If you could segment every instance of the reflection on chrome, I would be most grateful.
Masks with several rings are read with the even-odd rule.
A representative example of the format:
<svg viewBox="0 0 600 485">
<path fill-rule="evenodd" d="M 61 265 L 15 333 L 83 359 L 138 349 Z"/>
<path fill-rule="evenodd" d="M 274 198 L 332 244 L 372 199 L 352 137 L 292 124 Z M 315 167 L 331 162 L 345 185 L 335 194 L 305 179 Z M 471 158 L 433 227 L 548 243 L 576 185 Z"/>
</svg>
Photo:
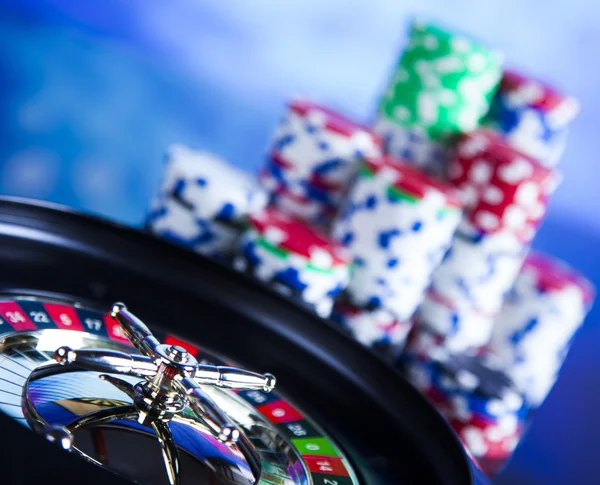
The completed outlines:
<svg viewBox="0 0 600 485">
<path fill-rule="evenodd" d="M 142 424 L 134 412 L 134 402 L 124 389 L 117 387 L 102 375 L 116 378 L 131 387 L 141 382 L 139 377 L 76 369 L 29 379 L 34 368 L 57 365 L 53 358 L 55 349 L 68 345 L 72 350 L 93 349 L 132 352 L 130 347 L 106 340 L 86 333 L 52 329 L 11 334 L 0 340 L 0 409 L 26 425 L 36 425 L 22 413 L 21 393 L 24 388 L 32 409 L 45 423 L 44 431 L 50 439 L 74 450 L 91 461 L 139 483 L 158 485 L 174 483 L 175 478 L 164 470 L 164 446 L 158 442 L 167 438 L 150 423 Z M 177 451 L 177 483 L 186 484 L 242 485 L 273 482 L 288 485 L 309 483 L 308 474 L 300 458 L 275 427 L 234 393 L 217 387 L 203 386 L 203 391 L 242 433 L 238 443 L 224 443 L 187 405 L 180 413 L 174 414 L 169 423 L 174 447 Z M 85 427 L 88 416 L 96 416 L 94 427 Z M 73 422 L 79 423 L 68 435 L 62 431 Z M 111 421 L 102 421 L 103 412 L 111 415 Z M 114 419 L 115 410 L 121 413 Z M 250 463 L 254 455 L 257 463 Z"/>
</svg>

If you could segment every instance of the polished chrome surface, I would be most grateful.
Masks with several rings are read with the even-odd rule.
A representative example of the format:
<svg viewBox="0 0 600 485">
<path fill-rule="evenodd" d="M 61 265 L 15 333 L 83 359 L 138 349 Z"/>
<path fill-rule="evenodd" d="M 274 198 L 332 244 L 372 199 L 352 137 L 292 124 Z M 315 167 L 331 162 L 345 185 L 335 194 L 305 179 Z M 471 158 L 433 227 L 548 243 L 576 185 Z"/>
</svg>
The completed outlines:
<svg viewBox="0 0 600 485">
<path fill-rule="evenodd" d="M 65 450 L 70 451 L 72 447 L 73 443 L 73 437 L 72 433 L 65 428 L 61 426 L 48 426 L 45 431 L 45 436 L 47 440 L 51 442 L 56 444 Z"/>
<path fill-rule="evenodd" d="M 231 478 L 227 483 L 255 483 L 261 475 L 261 458 L 251 442 L 205 390 L 207 386 L 229 389 L 271 391 L 275 385 L 275 378 L 269 374 L 259 374 L 236 368 L 200 364 L 184 347 L 161 344 L 141 321 L 119 303 L 113 306 L 112 315 L 118 322 L 124 333 L 142 355 L 135 355 L 109 349 L 58 347 L 53 354 L 54 359 L 35 367 L 25 379 L 22 394 L 22 406 L 25 419 L 31 428 L 45 435 L 48 439 L 94 463 L 102 465 L 100 460 L 78 446 L 77 431 L 96 429 L 100 427 L 133 431 L 127 421 L 134 421 L 141 425 L 144 433 L 150 428 L 159 445 L 168 481 L 172 485 L 180 485 L 182 464 L 179 447 L 172 428 L 186 426 L 207 435 L 211 435 L 227 449 L 231 449 L 232 456 L 241 456 L 252 473 L 242 479 L 239 470 L 224 472 Z M 130 402 L 103 400 L 68 399 L 60 401 L 63 407 L 77 410 L 78 417 L 62 426 L 48 420 L 35 402 L 40 381 L 80 372 L 91 374 L 125 394 Z M 28 337 L 14 337 L 19 344 L 26 342 Z M 263 428 L 252 422 L 254 432 Z M 296 483 L 292 478 L 281 483 Z M 282 443 L 281 451 L 287 446 Z"/>
<path fill-rule="evenodd" d="M 228 360 L 202 349 L 193 383 L 186 384 L 199 399 L 194 412 L 186 394 L 181 396 L 185 406 L 165 423 L 171 431 L 172 443 L 161 425 L 139 424 L 139 411 L 133 400 L 137 397 L 134 387 L 147 381 L 158 372 L 158 364 L 129 345 L 106 335 L 88 332 L 84 328 L 100 330 L 103 316 L 100 312 L 69 301 L 55 300 L 83 313 L 81 329 L 41 328 L 17 331 L 0 325 L 0 410 L 26 426 L 37 430 L 50 441 L 95 464 L 144 485 L 166 485 L 179 478 L 181 485 L 251 485 L 255 484 L 304 485 L 311 483 L 311 474 L 300 451 L 279 425 L 256 409 L 267 397 L 261 393 L 272 388 L 274 381 L 267 375 L 256 381 L 256 374 L 230 367 L 208 365 Z M 240 433 L 236 443 L 226 435 L 229 428 L 223 428 L 221 440 L 214 434 L 220 430 L 210 428 L 195 412 L 209 416 L 213 408 L 211 402 L 220 409 Z M 183 349 L 166 345 L 161 358 L 189 364 Z M 48 324 L 52 318 L 39 306 L 24 314 L 41 324 Z M 27 296 L 19 298 L 19 304 L 47 304 L 48 300 Z M 257 387 L 241 396 L 229 390 L 237 388 L 239 382 Z M 38 413 L 42 419 L 39 423 L 32 419 L 23 398 L 25 392 L 33 413 Z M 91 370 L 72 364 L 79 359 L 96 370 Z M 146 333 L 138 334 L 138 340 L 148 342 Z M 118 325 L 114 331 L 115 335 L 126 334 Z M 195 393 L 196 384 L 200 385 L 203 394 Z M 58 358 L 67 362 L 59 364 L 55 359 L 59 347 Z M 115 373 L 105 371 L 115 367 L 120 370 Z M 35 369 L 37 376 L 33 381 L 29 379 Z M 88 353 L 91 349 L 101 354 Z"/>
<path fill-rule="evenodd" d="M 145 485 L 165 485 L 169 483 L 159 442 L 153 428 L 140 426 L 136 419 L 115 421 L 89 428 L 79 425 L 71 435 L 64 427 L 80 417 L 105 409 L 112 415 L 115 407 L 134 404 L 124 391 L 131 386 L 117 386 L 124 380 L 133 386 L 139 382 L 139 377 L 112 375 L 94 371 L 80 370 L 71 366 L 59 366 L 61 373 L 33 381 L 28 389 L 32 403 L 50 426 L 40 431 L 51 441 L 67 449 L 73 444 L 72 453 L 80 454 L 77 450 L 81 448 L 91 462 Z M 226 445 L 214 438 L 213 433 L 200 422 L 188 407 L 169 422 L 180 457 L 179 473 L 183 476 L 183 484 L 209 485 L 249 484 L 257 482 L 247 461 L 255 455 L 244 451 L 251 446 L 259 455 L 253 466 L 261 471 L 258 483 L 277 483 L 283 485 L 304 485 L 310 482 L 310 475 L 297 451 L 274 425 L 245 400 L 223 387 L 209 386 L 203 389 L 243 432 L 236 444 Z M 129 351 L 129 346 L 87 332 L 53 329 L 8 333 L 0 336 L 0 410 L 29 427 L 22 408 L 22 393 L 28 377 L 36 367 L 53 361 L 55 350 L 63 343 L 75 350 L 95 348 L 111 351 Z M 202 364 L 222 360 L 204 351 Z M 197 446 L 198 442 L 213 446 L 212 457 Z M 207 470 L 214 475 L 207 476 Z"/>
</svg>

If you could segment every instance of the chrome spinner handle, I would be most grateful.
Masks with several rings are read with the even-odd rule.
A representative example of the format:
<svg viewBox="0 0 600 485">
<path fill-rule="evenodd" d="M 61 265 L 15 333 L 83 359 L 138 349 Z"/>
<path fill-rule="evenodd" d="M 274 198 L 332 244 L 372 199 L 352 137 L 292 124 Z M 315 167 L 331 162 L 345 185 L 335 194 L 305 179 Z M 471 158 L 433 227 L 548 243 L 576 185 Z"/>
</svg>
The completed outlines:
<svg viewBox="0 0 600 485">
<path fill-rule="evenodd" d="M 100 372 L 103 380 L 113 385 L 129 396 L 134 404 L 107 409 L 77 418 L 59 432 L 49 426 L 46 434 L 55 441 L 71 446 L 73 431 L 125 418 L 132 418 L 154 429 L 162 450 L 170 485 L 179 485 L 180 481 L 178 452 L 168 424 L 170 420 L 187 406 L 218 440 L 228 445 L 236 443 L 240 436 L 240 431 L 204 390 L 204 385 L 239 390 L 262 390 L 269 393 L 275 386 L 276 380 L 272 374 L 260 374 L 232 367 L 200 365 L 194 356 L 181 346 L 161 344 L 144 323 L 128 310 L 124 303 L 114 303 L 110 315 L 117 320 L 127 338 L 142 355 L 135 355 L 110 350 L 58 348 L 55 352 L 55 361 L 34 370 L 28 380 L 39 378 L 38 373 L 58 372 L 64 367 Z M 32 420 L 38 428 L 46 428 L 45 422 L 30 402 L 24 402 Z M 137 385 L 109 374 L 117 374 L 142 378 Z"/>
</svg>

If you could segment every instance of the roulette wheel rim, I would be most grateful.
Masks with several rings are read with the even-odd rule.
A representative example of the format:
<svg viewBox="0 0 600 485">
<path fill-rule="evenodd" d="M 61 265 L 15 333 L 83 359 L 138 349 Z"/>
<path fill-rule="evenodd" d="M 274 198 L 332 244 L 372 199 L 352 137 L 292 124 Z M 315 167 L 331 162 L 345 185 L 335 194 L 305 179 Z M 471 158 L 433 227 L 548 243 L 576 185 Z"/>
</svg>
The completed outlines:
<svg viewBox="0 0 600 485">
<path fill-rule="evenodd" d="M 13 198 L 0 198 L 0 262 L 4 269 L 0 278 L 0 292 L 7 294 L 62 295 L 70 300 L 98 302 L 108 309 L 113 301 L 124 300 L 145 319 L 159 321 L 161 326 L 179 336 L 236 358 L 262 372 L 274 370 L 284 392 L 309 411 L 340 443 L 348 452 L 351 463 L 356 452 L 347 438 L 365 435 L 365 440 L 380 446 L 388 439 L 392 449 L 405 452 L 407 457 L 397 459 L 406 465 L 407 477 L 429 476 L 444 484 L 477 483 L 478 473 L 450 428 L 428 402 L 391 367 L 331 325 L 249 277 L 136 229 L 54 205 Z M 53 456 L 70 466 L 70 477 L 76 477 L 79 469 L 88 474 L 87 465 L 56 449 L 1 414 L 2 425 L 15 436 L 14 441 Z M 93 468 L 104 483 L 120 483 L 121 478 Z M 379 413 L 359 423 L 355 422 L 357 408 Z M 354 463 L 362 483 L 370 483 L 369 469 Z M 175 304 L 177 314 L 193 315 L 190 319 L 169 318 L 169 307 Z M 334 405 L 351 398 L 354 411 Z M 341 422 L 348 417 L 348 434 L 339 431 Z M 349 430 L 369 422 L 370 430 Z M 7 452 L 13 445 L 5 444 L 3 452 Z M 40 472 L 28 470 L 30 477 Z"/>
</svg>

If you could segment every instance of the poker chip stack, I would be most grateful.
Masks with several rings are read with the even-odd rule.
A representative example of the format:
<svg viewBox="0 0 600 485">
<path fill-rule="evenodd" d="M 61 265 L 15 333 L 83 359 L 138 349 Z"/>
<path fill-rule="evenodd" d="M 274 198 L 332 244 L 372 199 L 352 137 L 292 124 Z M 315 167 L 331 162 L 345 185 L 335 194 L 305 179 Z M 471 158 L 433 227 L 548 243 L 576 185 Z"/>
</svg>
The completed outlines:
<svg viewBox="0 0 600 485">
<path fill-rule="evenodd" d="M 375 349 L 382 357 L 393 361 L 397 359 L 403 350 L 406 339 L 412 327 L 412 322 L 408 320 L 404 321 L 398 320 L 393 313 L 382 308 L 376 309 L 369 309 L 357 306 L 345 301 L 337 301 L 334 307 L 331 319 L 340 325 L 346 332 L 363 345 Z"/>
<path fill-rule="evenodd" d="M 167 151 L 165 173 L 158 193 L 154 199 L 145 226 L 157 235 L 210 257 L 227 261 L 238 248 L 238 239 L 244 229 L 248 216 L 266 206 L 268 196 L 252 176 L 209 153 L 196 151 L 182 145 L 172 145 Z"/>
<path fill-rule="evenodd" d="M 535 408 L 541 404 L 553 386 L 577 329 L 581 326 L 594 298 L 594 289 L 590 282 L 574 270 L 562 262 L 539 253 L 532 252 L 527 257 L 514 286 L 506 300 L 496 322 L 489 349 L 499 360 L 501 365 L 512 379 L 530 407 Z"/>
<path fill-rule="evenodd" d="M 502 71 L 502 56 L 473 40 L 429 23 L 412 22 L 408 43 L 382 99 L 372 128 L 365 127 L 323 106 L 301 99 L 292 99 L 267 151 L 266 161 L 255 180 L 212 155 L 177 145 L 169 149 L 164 180 L 146 225 L 152 232 L 214 258 L 233 260 L 234 267 L 253 276 L 325 318 L 331 318 L 359 342 L 400 366 L 410 381 L 439 409 L 485 472 L 493 477 L 512 454 L 521 436 L 528 413 L 540 405 L 554 385 L 573 338 L 595 297 L 590 282 L 564 264 L 528 250 L 561 175 L 554 169 L 564 149 L 567 133 L 579 110 L 578 102 L 514 71 Z"/>
<path fill-rule="evenodd" d="M 324 318 L 330 316 L 334 297 L 340 293 L 348 283 L 350 278 L 350 261 L 344 249 L 308 225 L 273 209 L 267 209 L 251 216 L 248 230 L 242 235 L 240 253 L 234 261 L 234 268 L 246 272 L 267 283 L 281 293 L 303 303 Z"/>
<path fill-rule="evenodd" d="M 418 322 L 444 337 L 447 345 L 455 352 L 479 352 L 491 337 L 494 322 L 506 294 L 513 285 L 537 228 L 546 211 L 548 198 L 555 186 L 555 174 L 531 158 L 510 147 L 504 140 L 488 131 L 477 131 L 464 137 L 457 147 L 456 155 L 450 167 L 450 180 L 459 190 L 465 205 L 465 213 L 448 254 L 432 275 L 432 284 L 417 314 Z"/>
<path fill-rule="evenodd" d="M 514 388 L 511 381 L 502 371 L 491 368 L 489 363 L 482 357 L 477 357 L 447 353 L 443 347 L 432 347 L 430 342 L 428 358 L 415 357 L 406 361 L 404 367 L 405 374 L 408 380 L 432 402 L 454 429 L 466 448 L 488 476 L 494 476 L 505 464 L 512 454 L 523 433 L 527 412 L 521 396 Z"/>
<path fill-rule="evenodd" d="M 356 172 L 359 160 L 366 156 L 376 156 L 381 150 L 381 141 L 372 131 L 329 109 L 305 100 L 296 99 L 290 102 L 288 110 L 276 133 L 269 149 L 266 163 L 259 174 L 259 180 L 269 193 L 271 206 L 319 228 L 327 228 L 338 209 L 339 204 Z"/>
<path fill-rule="evenodd" d="M 366 160 L 362 164 L 357 178 L 332 228 L 333 236 L 350 250 L 353 260 L 353 274 L 347 293 L 350 302 L 362 308 L 383 308 L 389 311 L 400 321 L 408 321 L 418 306 L 429 283 L 431 272 L 438 265 L 451 242 L 453 234 L 461 218 L 460 204 L 452 188 L 424 174 L 415 167 L 390 156 Z"/>
<path fill-rule="evenodd" d="M 579 113 L 579 104 L 574 98 L 562 95 L 549 86 L 513 71 L 506 71 L 492 102 L 491 108 L 483 124 L 497 131 L 505 137 L 512 146 L 537 159 L 546 167 L 554 167 L 559 161 L 564 150 L 570 125 Z"/>
<path fill-rule="evenodd" d="M 409 160 L 421 168 L 436 175 L 444 174 L 449 148 L 456 136 L 476 129 L 489 108 L 495 90 L 501 77 L 502 56 L 467 37 L 451 32 L 432 24 L 415 21 L 411 26 L 408 45 L 402 55 L 378 110 L 378 118 L 373 127 L 384 139 L 385 149 L 388 153 Z"/>
</svg>

